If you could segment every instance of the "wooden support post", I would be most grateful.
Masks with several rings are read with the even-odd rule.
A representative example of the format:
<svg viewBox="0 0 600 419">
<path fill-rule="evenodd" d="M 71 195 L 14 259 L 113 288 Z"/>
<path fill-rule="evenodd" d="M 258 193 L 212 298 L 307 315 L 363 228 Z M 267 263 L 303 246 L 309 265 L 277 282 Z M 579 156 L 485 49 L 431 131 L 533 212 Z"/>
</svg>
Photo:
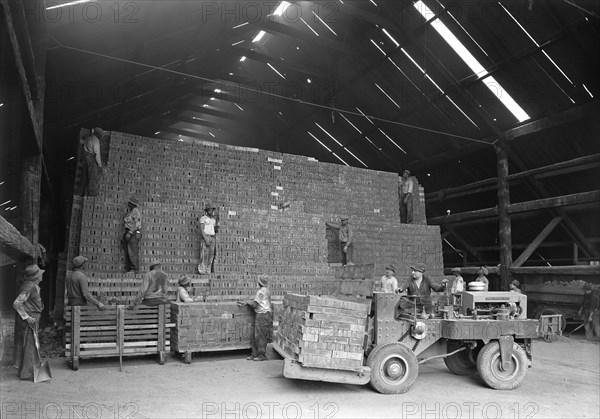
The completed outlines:
<svg viewBox="0 0 600 419">
<path fill-rule="evenodd" d="M 573 265 L 578 265 L 578 246 L 576 242 L 573 242 Z"/>
<path fill-rule="evenodd" d="M 21 205 L 22 223 L 21 233 L 25 237 L 35 246 L 37 245 L 39 236 L 39 221 L 40 201 L 42 162 L 42 154 L 34 154 L 23 157 L 21 169 L 22 173 L 21 182 L 21 194 L 20 201 Z"/>
<path fill-rule="evenodd" d="M 545 239 L 563 219 L 562 215 L 553 218 L 550 222 L 538 235 L 513 263 L 512 267 L 520 267 L 533 253 Z"/>
<path fill-rule="evenodd" d="M 509 173 L 507 152 L 506 151 L 506 146 L 503 140 L 499 140 L 494 146 L 497 158 L 498 186 L 498 204 L 499 226 L 500 260 L 500 286 L 502 290 L 507 290 L 511 279 L 510 267 L 512 266 L 512 251 L 511 222 L 509 213 L 510 197 L 508 178 Z"/>
</svg>

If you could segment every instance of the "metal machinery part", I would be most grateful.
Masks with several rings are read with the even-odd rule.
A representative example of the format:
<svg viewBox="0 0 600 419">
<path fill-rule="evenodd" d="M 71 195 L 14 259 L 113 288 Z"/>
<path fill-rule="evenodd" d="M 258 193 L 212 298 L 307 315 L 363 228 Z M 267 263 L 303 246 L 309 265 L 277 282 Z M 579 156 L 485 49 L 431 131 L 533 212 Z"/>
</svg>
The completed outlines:
<svg viewBox="0 0 600 419">
<path fill-rule="evenodd" d="M 495 292 L 473 291 L 464 291 L 459 293 L 455 294 L 455 306 L 458 306 L 458 313 L 465 316 L 471 315 L 476 310 L 479 315 L 494 315 L 500 310 L 509 310 L 508 315 L 512 318 L 527 319 L 527 295 L 514 292 Z"/>
</svg>

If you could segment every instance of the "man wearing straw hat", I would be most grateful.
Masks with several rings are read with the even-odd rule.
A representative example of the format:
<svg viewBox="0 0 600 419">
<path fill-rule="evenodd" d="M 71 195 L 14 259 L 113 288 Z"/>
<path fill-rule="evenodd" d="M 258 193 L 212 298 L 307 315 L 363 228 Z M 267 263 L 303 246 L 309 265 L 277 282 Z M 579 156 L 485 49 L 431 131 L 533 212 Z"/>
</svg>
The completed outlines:
<svg viewBox="0 0 600 419">
<path fill-rule="evenodd" d="M 183 302 L 187 303 L 188 302 L 203 301 L 203 296 L 198 296 L 192 297 L 189 295 L 188 288 L 191 284 L 191 281 L 187 275 L 181 274 L 178 280 L 179 288 L 178 286 L 177 295 L 176 302 Z"/>
<path fill-rule="evenodd" d="M 37 349 L 36 351 L 34 332 L 39 328 L 39 320 L 44 307 L 40 294 L 39 282 L 42 282 L 44 270 L 40 269 L 38 265 L 34 264 L 25 267 L 24 278 L 19 290 L 18 295 L 13 304 L 13 308 L 17 311 L 15 335 L 16 352 L 16 356 L 15 360 L 18 366 L 17 376 L 23 380 L 29 380 L 34 378 L 34 364 L 37 359 Z"/>
<path fill-rule="evenodd" d="M 265 277 L 259 275 L 257 279 L 257 284 L 259 287 L 254 299 L 245 302 L 238 301 L 238 306 L 243 306 L 247 305 L 252 307 L 256 313 L 255 318 L 254 331 L 251 344 L 252 346 L 252 354 L 246 360 L 263 361 L 267 360 L 266 355 L 266 348 L 268 343 L 272 341 L 273 325 L 273 317 L 270 291 L 268 287 L 268 282 Z"/>
<path fill-rule="evenodd" d="M 96 305 L 101 310 L 105 310 L 105 305 L 93 296 L 88 287 L 88 279 L 84 272 L 84 265 L 88 258 L 80 255 L 74 258 L 72 262 L 73 267 L 73 271 L 72 275 L 68 275 L 65 284 L 68 300 L 68 306 L 84 306 L 90 303 Z"/>
<path fill-rule="evenodd" d="M 139 200 L 133 196 L 128 200 L 128 211 L 124 219 L 124 232 L 122 240 L 122 244 L 125 252 L 126 268 L 126 272 L 134 271 L 136 274 L 139 270 L 139 244 L 141 237 L 142 220 L 141 219 L 141 212 L 139 208 Z"/>
</svg>

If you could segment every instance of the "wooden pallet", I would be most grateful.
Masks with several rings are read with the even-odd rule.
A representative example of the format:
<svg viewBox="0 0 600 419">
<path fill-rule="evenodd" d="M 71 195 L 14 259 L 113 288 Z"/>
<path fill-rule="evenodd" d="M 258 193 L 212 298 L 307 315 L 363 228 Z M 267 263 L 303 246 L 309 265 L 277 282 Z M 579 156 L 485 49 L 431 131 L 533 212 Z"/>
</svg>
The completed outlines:
<svg viewBox="0 0 600 419">
<path fill-rule="evenodd" d="M 72 369 L 78 370 L 80 358 L 110 357 L 152 354 L 158 354 L 160 365 L 164 363 L 166 354 L 170 349 L 170 328 L 175 326 L 170 321 L 170 307 L 166 305 L 152 306 L 138 306 L 133 310 L 126 310 L 124 304 L 115 306 L 107 306 L 103 311 L 94 306 L 68 306 L 65 311 L 66 328 L 65 337 L 65 354 L 70 360 Z"/>
</svg>

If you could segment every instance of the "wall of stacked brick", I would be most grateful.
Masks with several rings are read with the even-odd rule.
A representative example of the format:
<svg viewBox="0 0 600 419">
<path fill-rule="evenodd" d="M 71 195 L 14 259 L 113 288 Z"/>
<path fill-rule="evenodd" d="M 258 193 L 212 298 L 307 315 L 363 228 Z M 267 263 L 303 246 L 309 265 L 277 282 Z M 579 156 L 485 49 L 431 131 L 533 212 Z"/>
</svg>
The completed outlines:
<svg viewBox="0 0 600 419">
<path fill-rule="evenodd" d="M 426 263 L 430 277 L 441 277 L 443 268 L 441 240 L 438 227 L 425 225 L 423 189 L 419 186 L 414 225 L 399 224 L 398 174 L 324 163 L 305 157 L 198 141 L 179 142 L 112 132 L 107 165 L 102 178 L 98 197 L 74 198 L 68 260 L 80 253 L 89 258 L 87 270 L 93 282 L 92 289 L 105 295 L 131 300 L 151 259 L 159 259 L 170 278 L 174 293 L 178 274 L 189 274 L 196 292 L 214 301 L 216 295 L 225 300 L 254 294 L 257 274 L 267 275 L 274 296 L 289 292 L 314 295 L 330 293 L 334 287 L 334 267 L 340 259 L 336 233 L 324 225 L 326 221 L 339 222 L 339 215 L 348 214 L 355 231 L 354 263 L 375 263 L 375 278 L 380 279 L 386 264 L 395 263 L 398 277 L 408 277 L 410 264 L 420 261 Z M 140 274 L 125 273 L 124 254 L 120 244 L 127 201 L 132 194 L 139 198 L 143 219 L 142 237 L 140 245 Z M 194 274 L 199 258 L 199 220 L 206 202 L 215 203 L 219 216 L 215 273 L 206 276 Z"/>
</svg>

